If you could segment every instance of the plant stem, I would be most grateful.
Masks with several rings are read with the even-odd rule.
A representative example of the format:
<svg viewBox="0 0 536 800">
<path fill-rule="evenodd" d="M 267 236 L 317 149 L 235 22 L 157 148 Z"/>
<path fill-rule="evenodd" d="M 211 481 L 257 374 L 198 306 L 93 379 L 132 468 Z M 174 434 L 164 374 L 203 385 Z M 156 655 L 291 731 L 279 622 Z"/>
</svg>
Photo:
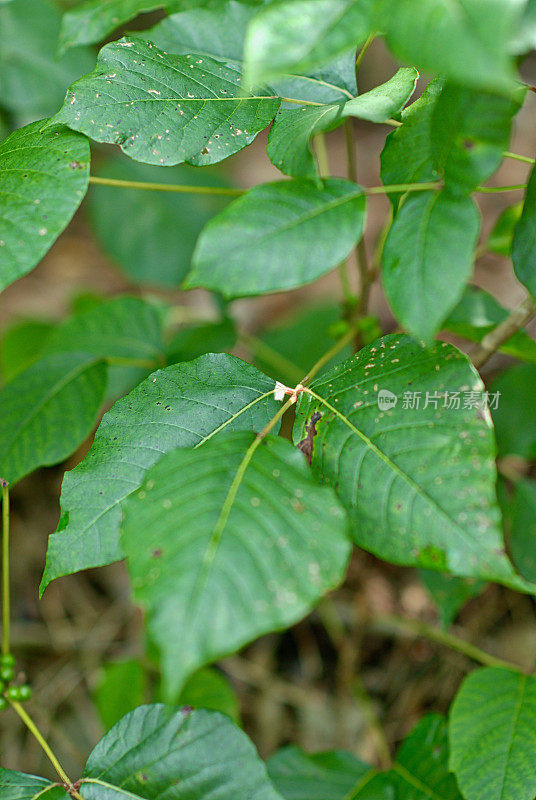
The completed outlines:
<svg viewBox="0 0 536 800">
<path fill-rule="evenodd" d="M 50 761 L 71 797 L 76 798 L 76 800 L 84 800 L 73 786 L 72 782 L 65 772 L 59 761 L 34 722 L 25 710 L 21 704 L 8 698 L 8 700 L 11 706 L 35 738 Z"/>
<path fill-rule="evenodd" d="M 522 190 L 526 189 L 527 184 L 517 184 L 513 185 L 494 187 L 492 186 L 488 187 L 484 186 L 480 186 L 476 187 L 475 191 L 482 193 L 493 193 L 508 192 L 513 191 Z"/>
<path fill-rule="evenodd" d="M 506 150 L 503 154 L 504 157 L 516 160 L 525 163 L 534 165 L 536 163 L 536 159 L 526 156 L 507 151 Z"/>
<path fill-rule="evenodd" d="M 240 332 L 238 337 L 249 349 L 253 355 L 258 357 L 271 365 L 280 373 L 281 377 L 285 376 L 286 379 L 296 382 L 300 380 L 302 373 L 299 367 L 290 361 L 284 356 L 257 337 L 251 334 L 244 332 Z"/>
<path fill-rule="evenodd" d="M 311 367 L 306 376 L 302 379 L 301 384 L 304 385 L 310 381 L 324 366 L 348 344 L 351 342 L 356 332 L 355 326 L 351 326 L 345 335 L 337 342 Z"/>
<path fill-rule="evenodd" d="M 499 348 L 505 342 L 513 336 L 518 331 L 525 326 L 536 313 L 536 306 L 532 298 L 527 297 L 496 327 L 482 339 L 481 343 L 471 354 L 471 359 L 474 366 L 479 370 Z"/>
<path fill-rule="evenodd" d="M 464 655 L 473 660 L 486 666 L 506 669 L 524 674 L 524 670 L 519 665 L 494 656 L 484 651 L 461 638 L 421 621 L 387 614 L 372 615 L 370 621 L 373 627 L 377 628 L 382 632 L 397 634 L 411 634 L 420 638 L 425 638 L 443 645 Z"/>
<path fill-rule="evenodd" d="M 356 257 L 360 280 L 360 294 L 358 310 L 362 315 L 367 311 L 371 280 L 367 254 L 363 235 L 359 241 L 356 248 Z M 352 120 L 348 117 L 345 121 L 345 138 L 347 158 L 347 173 L 349 180 L 358 183 L 356 154 Z"/>
<path fill-rule="evenodd" d="M 378 194 L 401 193 L 408 192 L 425 191 L 438 190 L 442 188 L 442 183 L 438 181 L 432 182 L 413 183 L 393 185 L 384 185 L 369 187 L 362 187 L 364 192 L 371 195 Z"/>
<path fill-rule="evenodd" d="M 278 98 L 283 102 L 286 102 L 299 105 L 306 106 L 304 105 L 311 106 L 323 106 L 327 104 L 313 101 L 307 101 L 293 98 L 283 97 Z"/>
<path fill-rule="evenodd" d="M 1 650 L 3 656 L 10 654 L 10 566 L 9 543 L 9 483 L 5 480 L 0 478 L 0 483 L 2 487 L 2 646 Z"/>
<path fill-rule="evenodd" d="M 229 187 L 198 186 L 188 185 L 180 185 L 172 184 L 122 180 L 109 178 L 103 178 L 95 176 L 90 176 L 89 181 L 90 184 L 103 185 L 114 187 L 155 191 L 182 193 L 230 196 L 238 196 L 243 194 L 245 190 Z"/>
<path fill-rule="evenodd" d="M 374 30 L 368 37 L 364 43 L 356 58 L 355 66 L 356 74 L 358 73 L 360 67 L 364 57 L 366 54 L 370 46 L 374 40 L 376 36 L 376 32 Z"/>
</svg>

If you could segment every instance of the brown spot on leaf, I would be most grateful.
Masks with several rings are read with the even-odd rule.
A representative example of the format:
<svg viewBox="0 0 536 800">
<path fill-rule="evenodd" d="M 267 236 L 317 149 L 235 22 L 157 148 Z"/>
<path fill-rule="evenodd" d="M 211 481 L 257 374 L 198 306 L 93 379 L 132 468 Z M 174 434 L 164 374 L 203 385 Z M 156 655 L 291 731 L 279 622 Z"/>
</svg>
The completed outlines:
<svg viewBox="0 0 536 800">
<path fill-rule="evenodd" d="M 160 558 L 163 554 L 163 550 L 160 548 L 156 548 L 151 551 L 151 556 L 154 558 Z"/>
<path fill-rule="evenodd" d="M 307 437 L 298 443 L 298 447 L 304 455 L 308 464 L 310 465 L 312 460 L 313 440 L 317 432 L 316 430 L 316 426 L 322 415 L 319 411 L 313 413 L 309 422 L 306 428 Z"/>
</svg>

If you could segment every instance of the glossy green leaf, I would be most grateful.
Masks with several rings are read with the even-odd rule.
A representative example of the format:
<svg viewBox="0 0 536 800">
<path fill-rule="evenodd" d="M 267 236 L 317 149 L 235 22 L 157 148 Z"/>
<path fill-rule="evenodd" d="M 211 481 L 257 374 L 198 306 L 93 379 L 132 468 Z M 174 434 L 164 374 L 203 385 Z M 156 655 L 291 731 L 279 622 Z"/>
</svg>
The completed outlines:
<svg viewBox="0 0 536 800">
<path fill-rule="evenodd" d="M 365 219 L 366 199 L 360 187 L 343 179 L 328 179 L 319 188 L 312 182 L 300 180 L 272 183 L 256 186 L 234 202 L 206 226 L 198 241 L 194 254 L 192 271 L 184 283 L 189 288 L 200 286 L 217 291 L 228 297 L 266 294 L 307 284 L 329 271 L 345 258 L 361 237 Z"/>
<path fill-rule="evenodd" d="M 521 216 L 523 203 L 517 203 L 512 206 L 507 207 L 499 216 L 486 242 L 486 248 L 491 252 L 505 256 L 509 256 L 511 252 L 514 233 L 515 228 Z"/>
<path fill-rule="evenodd" d="M 56 3 L 45 0 L 13 0 L 8 4 L 0 4 L 0 105 L 14 114 L 21 124 L 54 114 L 64 98 L 66 89 L 73 80 L 94 66 L 94 55 L 88 48 L 81 48 L 60 59 L 55 58 L 55 48 L 60 27 L 61 15 Z"/>
<path fill-rule="evenodd" d="M 277 751 L 267 762 L 268 773 L 275 787 L 286 800 L 344 800 L 351 797 L 360 797 L 353 792 L 374 772 L 370 765 L 366 764 L 349 752 L 338 750 L 308 754 L 294 744 Z"/>
<path fill-rule="evenodd" d="M 38 467 L 59 463 L 72 453 L 90 433 L 102 402 L 106 386 L 106 372 L 104 364 L 88 354 L 71 352 L 45 356 L 18 375 L 0 391 L 0 476 L 12 483 L 17 481 Z"/>
<path fill-rule="evenodd" d="M 426 86 L 420 98 L 402 111 L 401 119 L 403 124 L 387 136 L 385 145 L 381 154 L 381 180 L 386 185 L 392 185 L 436 180 L 439 176 L 435 168 L 432 153 L 432 121 L 435 107 L 442 90 L 443 84 L 438 78 Z M 396 203 L 398 195 L 390 195 L 390 199 Z"/>
<path fill-rule="evenodd" d="M 353 0 L 276 0 L 258 12 L 249 25 L 244 50 L 245 72 L 252 85 L 277 78 L 284 74 L 306 72 L 328 62 L 343 52 L 363 43 L 374 27 L 373 16 L 374 0 L 362 0 L 358 3 Z"/>
<path fill-rule="evenodd" d="M 172 698 L 190 675 L 202 665 L 230 653 L 264 633 L 287 627 L 305 615 L 325 592 L 337 585 L 343 577 L 350 550 L 347 517 L 330 488 L 317 486 L 301 453 L 280 437 L 268 437 L 244 459 L 255 438 L 250 432 L 235 432 L 194 450 L 181 448 L 165 454 L 147 473 L 140 487 L 123 505 L 122 541 L 136 600 L 146 608 L 151 639 L 159 646 L 166 694 Z"/>
<path fill-rule="evenodd" d="M 475 671 L 465 679 L 454 701 L 450 714 L 449 736 L 450 740 L 450 767 L 454 772 L 466 800 L 532 800 L 536 792 L 536 773 L 534 769 L 536 754 L 536 727 L 534 721 L 536 710 L 536 678 L 511 671 L 494 668 L 486 668 Z"/>
<path fill-rule="evenodd" d="M 508 93 L 513 89 L 515 72 L 510 52 L 510 40 L 517 28 L 521 12 L 521 4 L 515 0 L 458 0 L 454 2 L 442 0 L 420 0 L 417 14 L 414 0 L 379 0 L 377 7 L 378 22 L 393 53 L 403 60 L 431 73 L 441 73 L 454 81 L 464 85 Z"/>
<path fill-rule="evenodd" d="M 453 196 L 446 191 L 414 193 L 405 200 L 392 225 L 383 248 L 383 284 L 390 305 L 396 317 L 411 334 L 426 341 L 430 341 L 461 296 L 465 285 L 472 273 L 474 254 L 480 228 L 480 217 L 477 207 L 470 198 Z"/>
<path fill-rule="evenodd" d="M 448 571 L 455 575 L 485 578 L 528 589 L 517 577 L 504 553 L 499 511 L 495 495 L 496 470 L 494 461 L 495 449 L 491 419 L 484 402 L 484 386 L 467 357 L 445 342 L 426 349 L 406 336 L 387 335 L 310 384 L 320 400 L 304 392 L 300 396 L 294 438 L 297 443 L 309 439 L 313 470 L 320 480 L 334 487 L 352 519 L 355 542 L 388 562 Z"/>
<path fill-rule="evenodd" d="M 536 484 L 530 480 L 520 480 L 515 484 L 511 510 L 511 528 L 508 540 L 509 550 L 513 562 L 520 574 L 528 580 L 536 582 Z"/>
<path fill-rule="evenodd" d="M 341 124 L 347 117 L 356 117 L 378 123 L 384 122 L 401 111 L 413 93 L 418 77 L 417 71 L 412 68 L 402 68 L 387 82 L 343 104 L 320 106 L 304 106 L 294 110 L 280 110 L 270 131 L 267 152 L 273 164 L 286 174 L 298 177 L 315 178 L 318 172 L 310 144 L 312 137 L 316 134 L 333 129 Z"/>
<path fill-rule="evenodd" d="M 248 737 L 234 725 L 228 717 L 214 711 L 179 709 L 157 704 L 139 707 L 116 724 L 97 745 L 89 757 L 81 779 L 80 791 L 85 800 L 113 800 L 128 793 L 130 800 L 157 800 L 164 792 L 170 800 L 281 800 L 269 782 L 265 767 Z"/>
<path fill-rule="evenodd" d="M 54 327 L 51 323 L 37 320 L 20 320 L 9 327 L 4 331 L 0 340 L 0 370 L 2 383 L 6 383 L 33 363 L 39 358 Z"/>
<path fill-rule="evenodd" d="M 111 188 L 107 186 L 94 186 L 90 189 L 88 208 L 93 231 L 104 251 L 136 282 L 166 288 L 177 287 L 188 271 L 196 240 L 203 227 L 213 215 L 224 208 L 229 199 L 215 195 L 189 194 L 139 190 L 131 188 Z M 109 163 L 96 174 L 100 177 L 122 180 L 200 186 L 227 186 L 225 182 L 217 175 L 187 167 L 167 168 L 151 167 L 126 159 Z"/>
<path fill-rule="evenodd" d="M 419 570 L 419 577 L 430 595 L 438 610 L 442 628 L 449 628 L 456 618 L 459 612 L 469 600 L 481 594 L 486 585 L 481 581 L 458 577 L 429 570 Z"/>
<path fill-rule="evenodd" d="M 484 183 L 495 171 L 503 160 L 503 153 L 508 147 L 512 119 L 519 109 L 524 92 L 520 92 L 519 100 L 464 88 L 454 84 L 447 84 L 436 102 L 433 113 L 431 132 L 433 158 L 436 169 L 453 193 L 470 193 L 480 184 Z"/>
<path fill-rule="evenodd" d="M 42 592 L 53 578 L 91 567 L 109 564 L 124 557 L 119 538 L 122 501 L 140 485 L 148 469 L 166 452 L 177 447 L 194 447 L 222 430 L 261 430 L 280 407 L 273 397 L 274 382 L 241 360 L 227 355 L 206 355 L 194 361 L 170 366 L 156 372 L 113 406 L 104 416 L 95 436 L 94 444 L 84 460 L 64 477 L 61 499 L 62 515 L 57 533 L 49 538 L 46 567 L 41 587 Z"/>
<path fill-rule="evenodd" d="M 479 342 L 509 315 L 509 310 L 500 305 L 494 297 L 483 290 L 474 286 L 468 286 L 465 291 L 460 301 L 443 324 L 443 328 L 471 341 Z M 536 342 L 522 330 L 517 332 L 499 348 L 500 352 L 528 362 L 536 363 Z"/>
<path fill-rule="evenodd" d="M 234 0 L 228 0 L 224 3 L 217 2 L 210 7 L 194 8 L 174 14 L 160 22 L 143 35 L 164 51 L 181 54 L 196 53 L 242 65 L 244 42 L 248 24 L 258 9 Z M 322 103 L 336 102 L 354 97 L 357 93 L 355 66 L 355 51 L 351 50 L 306 75 L 291 75 L 281 77 L 270 83 L 280 96 Z"/>
<path fill-rule="evenodd" d="M 65 129 L 49 129 L 41 133 L 42 122 L 36 122 L 14 132 L 0 144 L 0 290 L 31 270 L 39 262 L 71 220 L 87 189 L 89 174 L 89 146 L 86 138 Z"/>
<path fill-rule="evenodd" d="M 69 796 L 61 786 L 55 786 L 52 782 L 45 779 L 17 772 L 0 767 L 0 795 L 3 800 L 36 800 L 37 796 L 45 792 L 45 796 L 47 800 L 69 800 Z"/>
<path fill-rule="evenodd" d="M 238 723 L 240 718 L 238 699 L 228 679 L 217 669 L 210 667 L 206 667 L 197 671 L 187 680 L 178 697 L 177 704 L 191 706 L 195 708 L 204 708 L 221 712 L 230 717 L 234 722 Z"/>
<path fill-rule="evenodd" d="M 118 662 L 108 662 L 103 665 L 102 674 L 94 694 L 95 705 L 105 729 L 108 730 L 120 720 L 123 716 L 132 711 L 143 702 L 147 683 L 145 670 L 137 660 L 129 660 Z"/>
<path fill-rule="evenodd" d="M 498 397 L 497 407 L 493 409 L 493 419 L 496 433 L 499 456 L 514 454 L 522 457 L 529 461 L 536 459 L 536 366 L 529 364 L 512 367 L 497 377 L 490 385 L 490 392 L 494 395 L 499 392 Z"/>
<path fill-rule="evenodd" d="M 512 259 L 516 275 L 520 282 L 524 284 L 532 295 L 536 295 L 536 269 L 534 255 L 536 251 L 536 168 L 533 168 L 527 188 L 521 217 L 515 228 L 512 247 Z"/>
<path fill-rule="evenodd" d="M 270 90 L 258 89 L 252 95 L 241 83 L 241 71 L 236 65 L 222 63 L 206 56 L 189 56 L 168 55 L 149 42 L 134 38 L 123 38 L 104 47 L 100 52 L 95 71 L 83 77 L 70 87 L 65 102 L 55 120 L 85 133 L 95 141 L 116 144 L 133 159 L 147 163 L 168 166 L 185 162 L 198 166 L 216 163 L 247 146 L 272 121 L 281 102 Z"/>
</svg>

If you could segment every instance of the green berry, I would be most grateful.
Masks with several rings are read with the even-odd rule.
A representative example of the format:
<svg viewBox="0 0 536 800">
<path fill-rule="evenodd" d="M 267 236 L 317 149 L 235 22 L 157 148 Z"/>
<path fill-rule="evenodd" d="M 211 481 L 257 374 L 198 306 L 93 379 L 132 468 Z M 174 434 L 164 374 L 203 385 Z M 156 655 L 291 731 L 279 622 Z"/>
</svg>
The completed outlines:
<svg viewBox="0 0 536 800">
<path fill-rule="evenodd" d="M 7 701 L 4 697 L 0 697 L 0 711 L 1 711 L 5 710 L 8 706 L 8 702 Z"/>
<path fill-rule="evenodd" d="M 32 690 L 30 686 L 26 684 L 19 686 L 19 700 L 22 702 L 28 701 L 32 695 Z"/>
<path fill-rule="evenodd" d="M 0 666 L 0 680 L 3 682 L 8 683 L 12 681 L 14 677 L 15 671 L 13 666 Z"/>
<path fill-rule="evenodd" d="M 5 654 L 0 656 L 0 667 L 14 667 L 15 665 L 15 657 L 11 654 Z"/>
<path fill-rule="evenodd" d="M 11 686 L 7 688 L 6 694 L 7 696 L 10 700 L 19 702 L 18 701 L 21 699 L 20 694 L 20 687 L 16 686 Z"/>
</svg>

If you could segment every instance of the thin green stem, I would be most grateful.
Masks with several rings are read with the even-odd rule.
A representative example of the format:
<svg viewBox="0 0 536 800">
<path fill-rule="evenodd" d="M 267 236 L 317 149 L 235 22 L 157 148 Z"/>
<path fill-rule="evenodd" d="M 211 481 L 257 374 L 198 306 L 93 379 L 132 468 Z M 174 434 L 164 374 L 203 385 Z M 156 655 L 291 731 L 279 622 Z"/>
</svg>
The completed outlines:
<svg viewBox="0 0 536 800">
<path fill-rule="evenodd" d="M 381 631 L 394 634 L 411 634 L 416 637 L 425 638 L 443 645 L 464 655 L 472 660 L 487 666 L 500 668 L 525 674 L 521 666 L 494 656 L 486 652 L 474 645 L 452 634 L 421 621 L 387 614 L 379 614 L 371 617 L 370 622 Z"/>
<path fill-rule="evenodd" d="M 284 377 L 290 381 L 298 382 L 301 378 L 302 372 L 299 367 L 254 335 L 244 332 L 240 332 L 239 338 L 249 349 L 251 353 L 269 364 L 280 373 L 280 377 Z"/>
<path fill-rule="evenodd" d="M 7 481 L 0 479 L 2 490 L 2 655 L 8 655 L 10 652 L 10 566 L 9 543 L 9 490 Z"/>
<path fill-rule="evenodd" d="M 27 713 L 21 704 L 8 698 L 8 700 L 11 706 L 37 741 L 46 755 L 71 796 L 77 800 L 84 800 L 76 790 L 60 763 L 56 756 L 48 744 L 35 723 Z"/>
<path fill-rule="evenodd" d="M 283 97 L 278 98 L 283 102 L 287 102 L 292 104 L 314 106 L 324 106 L 326 103 L 322 103 L 313 101 L 307 101 L 293 98 Z"/>
<path fill-rule="evenodd" d="M 376 36 L 376 31 L 373 31 L 368 37 L 364 43 L 356 58 L 355 67 L 356 74 L 358 73 L 359 69 L 364 58 L 369 48 L 374 40 Z"/>
<path fill-rule="evenodd" d="M 356 332 L 355 326 L 351 326 L 345 335 L 337 342 L 311 367 L 306 376 L 302 379 L 301 384 L 304 385 L 312 380 L 325 365 L 347 345 L 351 342 Z"/>
<path fill-rule="evenodd" d="M 365 314 L 368 306 L 368 299 L 370 290 L 371 278 L 364 238 L 362 235 L 356 247 L 356 257 L 360 281 L 360 294 L 358 310 L 361 314 Z M 345 139 L 347 159 L 347 173 L 349 180 L 358 183 L 356 152 L 352 119 L 348 118 L 345 121 Z M 356 341 L 356 346 L 359 347 L 361 341 Z"/>
<path fill-rule="evenodd" d="M 502 186 L 496 187 L 478 186 L 475 191 L 482 193 L 495 193 L 515 191 L 522 190 L 526 189 L 527 184 L 517 184 L 515 185 Z"/>
<path fill-rule="evenodd" d="M 105 358 L 106 363 L 113 366 L 126 366 L 153 369 L 159 366 L 159 362 L 156 360 L 137 358 L 114 356 L 109 356 Z"/>
<path fill-rule="evenodd" d="M 122 180 L 109 178 L 103 178 L 95 176 L 90 176 L 89 183 L 96 185 L 104 185 L 114 187 L 155 191 L 198 194 L 230 196 L 239 196 L 243 194 L 245 190 L 229 187 L 203 186 L 183 185 L 137 181 Z"/>
<path fill-rule="evenodd" d="M 525 163 L 533 165 L 536 163 L 535 159 L 530 157 L 507 151 L 506 150 L 503 154 L 504 157 L 516 160 Z"/>
<path fill-rule="evenodd" d="M 438 181 L 434 182 L 413 183 L 392 185 L 383 185 L 371 187 L 363 187 L 364 192 L 371 195 L 378 194 L 401 193 L 410 192 L 425 191 L 438 190 L 442 188 L 442 183 Z"/>
</svg>

